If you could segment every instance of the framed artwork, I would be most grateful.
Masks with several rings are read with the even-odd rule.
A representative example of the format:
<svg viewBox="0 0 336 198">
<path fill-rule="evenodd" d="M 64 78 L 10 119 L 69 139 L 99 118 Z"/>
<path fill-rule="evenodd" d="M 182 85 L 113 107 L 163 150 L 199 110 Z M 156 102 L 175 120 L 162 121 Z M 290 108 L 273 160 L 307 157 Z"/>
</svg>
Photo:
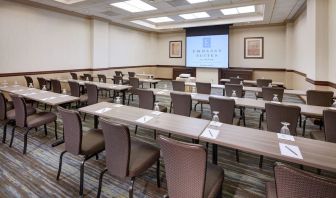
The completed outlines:
<svg viewBox="0 0 336 198">
<path fill-rule="evenodd" d="M 249 38 L 244 38 L 244 58 L 247 59 L 263 59 L 264 57 L 264 37 L 247 37 Z"/>
<path fill-rule="evenodd" d="M 182 41 L 170 41 L 169 44 L 169 58 L 182 58 Z"/>
</svg>

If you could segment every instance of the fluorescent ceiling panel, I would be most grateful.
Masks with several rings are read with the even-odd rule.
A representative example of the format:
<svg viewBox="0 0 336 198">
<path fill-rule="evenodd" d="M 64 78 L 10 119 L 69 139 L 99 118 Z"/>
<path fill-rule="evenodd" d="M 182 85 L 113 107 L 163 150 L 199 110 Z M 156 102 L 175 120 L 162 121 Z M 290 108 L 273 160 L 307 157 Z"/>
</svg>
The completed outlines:
<svg viewBox="0 0 336 198">
<path fill-rule="evenodd" d="M 154 10 L 158 9 L 140 0 L 129 0 L 127 1 L 115 3 L 109 4 L 111 5 L 125 10 L 133 13 L 137 12 L 141 12 L 153 10 Z"/>
<path fill-rule="evenodd" d="M 156 29 L 156 26 L 154 25 L 141 20 L 135 20 L 130 22 L 146 27 L 154 29 Z"/>
<path fill-rule="evenodd" d="M 186 0 L 191 4 L 200 3 L 205 2 L 212 1 L 214 0 Z"/>
<path fill-rule="evenodd" d="M 251 13 L 255 12 L 255 6 L 253 5 L 251 6 L 247 6 L 234 8 L 222 9 L 221 8 L 221 12 L 225 15 L 231 15 L 240 14 L 247 13 Z"/>
<path fill-rule="evenodd" d="M 157 23 L 169 22 L 174 21 L 174 20 L 168 17 L 158 17 L 156 18 L 148 18 L 147 20 L 152 22 Z"/>
<path fill-rule="evenodd" d="M 72 4 L 77 3 L 82 1 L 86 1 L 84 0 L 53 0 L 55 1 L 66 4 Z"/>
<path fill-rule="evenodd" d="M 184 14 L 178 15 L 181 17 L 187 20 L 202 18 L 206 18 L 210 17 L 208 13 L 206 12 L 198 12 L 194 13 Z"/>
</svg>

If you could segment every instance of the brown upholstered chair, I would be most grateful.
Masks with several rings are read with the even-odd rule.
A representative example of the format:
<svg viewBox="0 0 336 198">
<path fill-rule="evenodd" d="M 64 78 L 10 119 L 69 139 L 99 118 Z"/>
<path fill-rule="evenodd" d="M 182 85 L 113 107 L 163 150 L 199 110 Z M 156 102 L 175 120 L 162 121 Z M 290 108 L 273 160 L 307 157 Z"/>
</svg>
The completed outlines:
<svg viewBox="0 0 336 198">
<path fill-rule="evenodd" d="M 73 80 L 78 80 L 78 75 L 75 73 L 71 72 L 70 74 Z"/>
<path fill-rule="evenodd" d="M 122 71 L 115 71 L 115 75 L 118 76 L 124 77 L 123 76 Z"/>
<path fill-rule="evenodd" d="M 167 181 L 168 196 L 172 198 L 186 197 L 199 198 L 213 198 L 217 196 L 220 197 L 222 192 L 222 185 L 224 178 L 224 171 L 221 167 L 208 163 L 207 162 L 207 151 L 202 145 L 186 143 L 160 136 L 159 141 L 164 161 Z"/>
<path fill-rule="evenodd" d="M 3 131 L 3 137 L 2 142 L 5 143 L 6 141 L 7 128 L 8 124 L 13 123 L 14 125 L 15 121 L 15 110 L 13 109 L 9 109 L 8 107 L 7 100 L 4 95 L 4 94 L 0 92 L 0 122 L 2 122 L 4 126 Z M 31 115 L 35 113 L 36 111 L 36 109 L 31 106 L 32 105 L 27 104 L 27 115 Z"/>
<path fill-rule="evenodd" d="M 170 93 L 171 97 L 172 103 L 174 110 L 174 114 L 190 117 L 199 118 L 201 118 L 201 114 L 200 112 L 192 111 L 192 99 L 190 94 L 182 93 L 172 92 Z"/>
<path fill-rule="evenodd" d="M 172 82 L 172 86 L 174 91 L 179 91 L 184 92 L 185 90 L 185 82 L 183 81 L 179 81 L 173 80 Z"/>
<path fill-rule="evenodd" d="M 243 83 L 244 79 L 235 77 L 231 77 L 230 80 L 230 84 L 234 84 L 239 85 L 241 84 L 242 81 Z"/>
<path fill-rule="evenodd" d="M 196 82 L 196 87 L 197 93 L 201 94 L 205 94 L 210 95 L 211 93 L 211 83 Z M 196 108 L 198 104 L 201 104 L 201 112 L 203 112 L 203 104 L 208 104 L 208 102 L 201 102 L 199 101 L 195 104 L 194 109 L 196 112 Z"/>
<path fill-rule="evenodd" d="M 309 90 L 306 92 L 307 98 L 307 104 L 310 105 L 319 106 L 328 107 L 332 106 L 333 102 L 333 100 L 334 92 L 330 91 L 311 90 Z M 320 130 L 322 129 L 323 119 L 323 117 L 316 117 L 306 116 L 303 122 L 303 138 L 305 135 L 305 131 L 306 123 L 307 119 L 312 118 L 320 120 Z"/>
<path fill-rule="evenodd" d="M 102 74 L 98 74 L 97 77 L 98 75 L 98 81 L 101 82 L 106 83 L 107 81 L 106 75 Z"/>
<path fill-rule="evenodd" d="M 323 110 L 324 131 L 314 131 L 310 133 L 311 138 L 313 139 L 330 142 L 335 143 L 336 143 L 336 122 L 335 124 L 336 116 L 336 110 L 334 109 Z"/>
<path fill-rule="evenodd" d="M 28 114 L 27 107 L 24 98 L 20 96 L 15 95 L 11 95 L 11 96 L 13 100 L 15 111 L 15 126 L 12 131 L 12 135 L 10 143 L 10 147 L 11 147 L 14 139 L 14 135 L 15 131 L 16 128 L 20 128 L 24 129 L 24 141 L 23 154 L 25 154 L 27 149 L 27 142 L 28 134 L 31 129 L 41 127 L 39 126 L 44 126 L 45 133 L 47 136 L 47 124 L 54 122 L 55 126 L 55 136 L 57 140 L 57 117 L 54 113 L 50 112 L 40 112 L 29 115 Z"/>
<path fill-rule="evenodd" d="M 30 85 L 31 83 L 34 87 L 34 85 L 32 77 L 28 76 L 24 76 L 26 81 L 27 87 L 31 86 Z"/>
<path fill-rule="evenodd" d="M 266 117 L 266 124 L 263 124 L 263 129 L 272 132 L 280 133 L 282 126 L 281 122 L 286 122 L 290 124 L 288 127 L 291 135 L 296 136 L 297 134 L 297 125 L 301 110 L 300 107 L 291 105 L 278 104 L 274 103 L 266 103 L 265 105 Z M 262 166 L 263 160 L 263 156 L 260 157 L 259 167 L 261 168 Z"/>
<path fill-rule="evenodd" d="M 334 198 L 336 194 L 336 180 L 331 179 L 322 177 L 314 174 L 285 165 L 280 163 L 276 163 L 274 167 L 274 172 L 275 182 L 270 182 L 266 183 L 266 197 L 269 198 L 316 198 Z"/>
<path fill-rule="evenodd" d="M 128 76 L 131 77 L 135 77 L 135 74 L 137 73 L 133 72 L 128 72 Z"/>
<path fill-rule="evenodd" d="M 123 125 L 112 123 L 106 120 L 102 119 L 100 121 L 102 127 L 105 140 L 106 158 L 106 169 L 101 172 L 99 179 L 99 185 L 98 190 L 97 197 L 100 197 L 102 184 L 102 180 L 105 173 L 108 172 L 113 176 L 122 179 L 130 178 L 129 197 L 133 197 L 133 189 L 135 178 L 149 169 L 152 165 L 156 163 L 157 169 L 156 173 L 157 175 L 157 186 L 160 187 L 160 149 L 152 145 L 136 140 L 131 140 L 130 133 L 128 127 Z"/>
<path fill-rule="evenodd" d="M 143 89 L 139 89 L 138 88 L 137 93 L 139 97 L 139 108 L 147 109 L 150 110 L 154 110 L 155 96 L 153 91 L 151 90 Z M 160 105 L 159 106 L 160 112 L 167 112 L 167 107 Z M 154 130 L 154 139 L 156 139 L 156 130 Z M 136 124 L 135 133 L 136 134 L 138 126 Z"/>
<path fill-rule="evenodd" d="M 113 83 L 116 84 L 120 84 L 121 81 L 121 84 L 125 84 L 122 76 L 114 76 L 113 79 Z"/>
<path fill-rule="evenodd" d="M 93 81 L 93 78 L 91 74 L 83 74 L 84 78 L 84 80 Z"/>
<path fill-rule="evenodd" d="M 236 97 L 241 98 L 244 96 L 243 90 L 243 86 L 239 84 L 233 84 L 229 83 L 231 84 L 225 84 L 225 96 L 230 97 L 231 97 L 234 90 L 236 93 Z"/>
<path fill-rule="evenodd" d="M 49 84 L 45 78 L 41 77 L 37 77 L 38 83 L 39 83 L 39 87 L 42 91 L 44 85 L 45 87 L 46 85 L 47 90 L 50 90 L 50 87 L 47 85 Z"/>
<path fill-rule="evenodd" d="M 258 79 L 256 80 L 257 86 L 258 87 L 268 87 L 271 82 L 272 84 L 272 79 Z M 262 98 L 262 93 L 260 92 L 256 92 L 255 95 L 256 95 L 256 99 L 261 98 Z"/>
<path fill-rule="evenodd" d="M 80 84 L 78 82 L 74 81 L 68 81 L 70 89 L 70 92 L 71 96 L 78 97 L 80 98 L 79 103 L 82 104 L 86 104 L 88 99 L 88 96 L 86 95 L 81 95 L 80 86 Z M 78 107 L 78 104 L 77 105 Z"/>
<path fill-rule="evenodd" d="M 56 79 L 51 79 L 51 83 L 52 91 L 56 93 L 62 93 L 62 90 L 60 81 Z"/>
<path fill-rule="evenodd" d="M 84 157 L 81 163 L 80 170 L 80 188 L 79 195 L 83 197 L 84 175 L 84 165 L 87 160 L 94 156 L 98 157 L 98 154 L 105 149 L 104 137 L 101 129 L 91 129 L 88 131 L 83 132 L 82 127 L 82 123 L 78 112 L 72 110 L 68 110 L 60 107 L 58 107 L 58 112 L 59 110 L 63 123 L 64 129 L 64 139 L 65 149 L 60 155 L 58 172 L 56 178 L 58 181 L 61 173 L 63 156 L 66 152 L 70 153 L 74 155 L 79 155 Z"/>
<path fill-rule="evenodd" d="M 138 89 L 140 85 L 139 80 L 139 78 L 131 77 L 129 78 L 129 82 L 130 86 L 131 86 L 133 87 L 129 90 L 128 101 L 128 106 L 129 104 L 131 96 L 132 98 L 132 102 L 133 100 L 134 95 L 138 95 L 137 92 Z"/>
</svg>

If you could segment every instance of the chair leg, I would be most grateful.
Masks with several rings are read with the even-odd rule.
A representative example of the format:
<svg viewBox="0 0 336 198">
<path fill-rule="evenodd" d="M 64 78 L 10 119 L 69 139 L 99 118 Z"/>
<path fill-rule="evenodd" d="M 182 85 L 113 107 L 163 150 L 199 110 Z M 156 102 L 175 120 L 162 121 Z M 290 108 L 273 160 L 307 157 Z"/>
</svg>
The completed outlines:
<svg viewBox="0 0 336 198">
<path fill-rule="evenodd" d="M 47 126 L 48 125 L 44 124 L 44 131 L 46 136 L 48 135 L 47 132 L 48 134 L 47 130 Z"/>
<path fill-rule="evenodd" d="M 196 110 L 196 108 L 199 103 L 200 102 L 197 102 L 194 107 L 195 112 Z"/>
<path fill-rule="evenodd" d="M 97 195 L 97 198 L 99 198 L 101 193 L 102 183 L 103 177 L 105 173 L 106 173 L 108 169 L 104 169 L 100 174 L 99 179 L 99 183 Z"/>
<path fill-rule="evenodd" d="M 201 103 L 201 112 L 203 112 L 203 103 Z"/>
<path fill-rule="evenodd" d="M 86 117 L 86 112 L 84 115 L 83 121 L 85 121 Z"/>
<path fill-rule="evenodd" d="M 156 138 L 157 134 L 155 128 L 154 130 L 154 134 L 153 137 L 154 135 L 154 140 L 156 140 Z"/>
<path fill-rule="evenodd" d="M 94 155 L 96 156 L 96 160 L 100 159 L 99 158 L 99 154 Z"/>
<path fill-rule="evenodd" d="M 6 136 L 7 132 L 6 134 L 8 122 L 7 121 L 4 125 L 3 132 L 3 136 L 2 143 L 6 143 Z"/>
<path fill-rule="evenodd" d="M 170 104 L 170 108 L 169 113 L 173 112 L 172 111 L 172 101 Z"/>
<path fill-rule="evenodd" d="M 300 113 L 299 120 L 299 127 L 302 127 L 302 115 Z"/>
<path fill-rule="evenodd" d="M 131 94 L 129 94 L 128 97 L 128 103 L 127 103 L 129 106 L 131 95 Z"/>
<path fill-rule="evenodd" d="M 128 192 L 129 190 L 129 198 L 133 198 L 133 190 L 135 179 L 135 177 L 132 177 L 130 182 L 130 186 Z"/>
<path fill-rule="evenodd" d="M 27 146 L 27 142 L 28 134 L 30 130 L 29 128 L 27 129 L 26 130 L 26 131 L 24 135 L 24 143 L 23 154 L 26 154 Z"/>
<path fill-rule="evenodd" d="M 137 134 L 137 132 L 138 126 L 136 124 L 135 129 L 135 134 Z"/>
<path fill-rule="evenodd" d="M 54 122 L 55 128 L 55 135 L 56 141 L 58 138 L 57 131 L 58 133 L 57 128 L 57 121 Z"/>
<path fill-rule="evenodd" d="M 263 155 L 260 156 L 259 164 L 259 168 L 262 168 L 263 162 Z"/>
<path fill-rule="evenodd" d="M 239 150 L 237 149 L 235 150 L 236 156 L 236 160 L 239 164 L 240 161 L 239 156 Z"/>
<path fill-rule="evenodd" d="M 161 187 L 160 176 L 160 159 L 157 160 L 157 166 L 156 164 L 157 168 L 156 170 L 157 182 L 157 187 L 160 188 Z"/>
<path fill-rule="evenodd" d="M 66 152 L 67 151 L 63 151 L 60 156 L 59 162 L 59 166 L 57 175 L 56 179 L 59 180 L 60 175 L 62 167 L 62 160 L 63 156 Z"/>
<path fill-rule="evenodd" d="M 317 174 L 320 175 L 321 175 L 321 169 L 317 169 Z"/>
<path fill-rule="evenodd" d="M 307 119 L 305 118 L 303 122 L 303 129 L 302 136 L 305 137 L 305 134 L 306 122 Z"/>
<path fill-rule="evenodd" d="M 261 112 L 259 122 L 259 129 L 261 129 L 261 125 L 263 114 Z"/>
<path fill-rule="evenodd" d="M 10 143 L 9 147 L 12 147 L 12 145 L 14 138 L 15 128 L 17 127 L 13 126 L 11 137 Z"/>
<path fill-rule="evenodd" d="M 84 167 L 86 159 L 86 158 L 81 162 L 80 171 L 80 190 L 79 194 L 82 198 L 83 194 L 84 179 Z"/>
</svg>

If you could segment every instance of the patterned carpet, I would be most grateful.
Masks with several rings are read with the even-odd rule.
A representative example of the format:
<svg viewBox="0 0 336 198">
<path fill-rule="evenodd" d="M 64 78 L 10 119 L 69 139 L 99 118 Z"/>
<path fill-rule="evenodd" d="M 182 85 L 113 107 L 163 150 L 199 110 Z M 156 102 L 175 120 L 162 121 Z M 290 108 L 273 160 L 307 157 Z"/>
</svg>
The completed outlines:
<svg viewBox="0 0 336 198">
<path fill-rule="evenodd" d="M 62 172 L 59 182 L 56 179 L 59 157 L 64 145 L 54 148 L 50 145 L 55 141 L 53 124 L 48 126 L 48 136 L 44 136 L 43 127 L 36 132 L 32 131 L 28 139 L 28 147 L 26 156 L 22 154 L 23 142 L 23 136 L 21 132 L 16 133 L 12 149 L 8 147 L 10 136 L 8 134 L 6 144 L 0 143 L 0 197 L 28 197 L 32 198 L 37 197 L 78 197 L 79 185 L 79 168 L 81 158 L 70 154 L 65 154 Z M 259 156 L 250 153 L 240 152 L 240 163 L 235 162 L 235 154 L 234 150 L 229 148 L 219 147 L 218 164 L 225 170 L 225 177 L 223 187 L 223 197 L 265 197 L 265 182 L 273 180 L 273 175 L 272 166 L 276 160 L 265 158 L 262 170 L 258 168 Z M 161 174 L 162 186 L 159 190 L 156 186 L 155 166 L 140 177 L 136 179 L 134 194 L 135 197 L 162 197 L 166 192 L 166 183 L 163 163 L 162 162 Z M 105 163 L 105 153 L 101 153 L 98 160 L 93 158 L 86 162 L 85 168 L 84 185 L 84 197 L 96 197 L 99 174 L 104 169 Z M 127 181 L 121 181 L 105 173 L 101 197 L 127 197 L 129 184 Z M 260 110 L 246 109 L 246 121 L 247 127 L 257 128 Z M 141 128 L 140 127 L 136 136 L 132 133 L 132 138 L 137 138 L 155 145 L 156 143 L 153 139 L 153 131 Z M 93 120 L 91 116 L 87 116 L 86 121 L 82 123 L 85 130 L 93 126 Z M 298 97 L 288 96 L 284 96 L 284 101 L 302 103 Z M 204 105 L 203 119 L 210 119 L 210 114 L 209 105 Z M 309 121 L 308 123 L 306 137 L 309 138 L 309 131 L 319 129 Z M 170 102 L 169 98 L 165 97 L 157 97 L 161 104 L 169 106 Z M 336 178 L 336 174 L 324 171 L 322 171 L 322 175 Z M 171 83 L 167 81 L 163 81 L 158 84 L 159 88 L 167 84 L 171 90 Z M 58 120 L 59 126 L 58 131 L 60 137 L 62 133 L 62 121 Z M 213 94 L 221 95 L 223 91 L 214 89 Z M 247 92 L 246 97 L 254 98 L 254 93 Z M 137 97 L 131 103 L 132 106 L 137 106 Z M 316 172 L 314 168 L 305 167 L 305 170 Z M 211 157 L 211 149 L 208 150 L 209 161 Z M 134 131 L 134 126 L 129 126 L 132 132 Z M 298 128 L 298 132 L 300 136 L 302 129 Z M 177 139 L 183 140 L 183 138 L 173 136 Z M 0 132 L 1 138 L 3 132 L 1 127 Z M 292 165 L 298 167 L 298 165 L 294 164 Z M 7 129 L 10 131 L 11 127 Z M 191 141 L 187 139 L 184 141 Z"/>
</svg>

